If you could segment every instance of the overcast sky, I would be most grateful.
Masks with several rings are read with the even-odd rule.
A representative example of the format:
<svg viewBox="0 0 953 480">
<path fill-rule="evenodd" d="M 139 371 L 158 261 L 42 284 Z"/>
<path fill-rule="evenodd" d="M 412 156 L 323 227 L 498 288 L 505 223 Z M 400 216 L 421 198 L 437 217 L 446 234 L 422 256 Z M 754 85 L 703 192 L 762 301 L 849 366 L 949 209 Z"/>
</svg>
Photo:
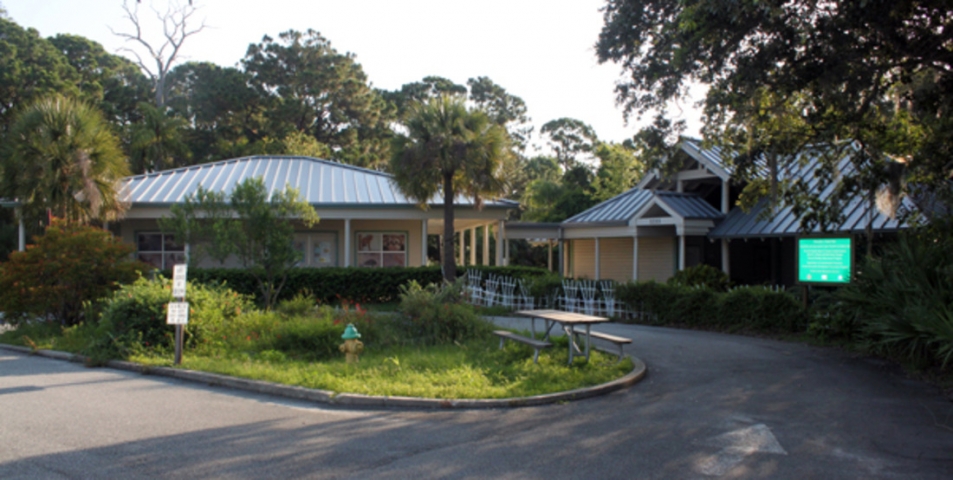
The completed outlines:
<svg viewBox="0 0 953 480">
<path fill-rule="evenodd" d="M 196 18 L 204 18 L 209 28 L 186 41 L 183 52 L 187 60 L 209 61 L 225 66 L 235 66 L 244 55 L 249 44 L 260 42 L 265 34 L 275 37 L 282 31 L 315 29 L 328 38 L 339 52 L 353 52 L 374 86 L 390 90 L 434 74 L 464 85 L 470 77 L 486 76 L 525 101 L 537 131 L 544 122 L 561 117 L 577 118 L 593 126 L 601 139 L 619 142 L 634 135 L 638 124 L 635 119 L 626 127 L 621 110 L 615 106 L 614 85 L 621 71 L 615 64 L 598 64 L 593 48 L 602 25 L 601 0 L 484 0 L 473 2 L 447 0 L 193 0 L 200 8 Z M 103 44 L 108 51 L 121 54 L 122 40 L 111 33 L 110 28 L 129 31 L 130 23 L 123 18 L 122 0 L 0 0 L 11 18 L 19 25 L 36 28 L 44 38 L 60 33 L 78 34 Z M 699 125 L 696 114 L 688 112 L 689 134 L 697 135 Z M 142 0 L 140 18 L 154 20 L 147 0 Z M 168 0 L 154 0 L 155 6 L 164 10 Z"/>
</svg>

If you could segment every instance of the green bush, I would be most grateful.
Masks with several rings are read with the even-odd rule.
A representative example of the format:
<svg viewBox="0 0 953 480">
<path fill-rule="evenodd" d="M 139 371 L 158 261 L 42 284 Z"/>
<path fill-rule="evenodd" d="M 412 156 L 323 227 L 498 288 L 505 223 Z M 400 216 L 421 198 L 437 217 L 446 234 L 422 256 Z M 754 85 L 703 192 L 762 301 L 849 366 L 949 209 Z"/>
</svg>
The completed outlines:
<svg viewBox="0 0 953 480">
<path fill-rule="evenodd" d="M 312 314 L 316 308 L 317 303 L 313 296 L 308 291 L 303 291 L 298 293 L 292 298 L 280 301 L 277 306 L 278 313 L 286 317 L 305 316 Z"/>
<path fill-rule="evenodd" d="M 802 331 L 806 328 L 807 314 L 802 305 L 794 295 L 781 291 L 776 291 L 760 286 L 744 286 L 735 288 L 721 296 L 718 312 L 718 324 L 729 329 L 739 329 L 756 332 L 777 333 L 788 333 Z"/>
<path fill-rule="evenodd" d="M 163 276 L 154 281 L 142 278 L 130 285 L 123 286 L 105 301 L 100 325 L 103 336 L 111 338 L 110 343 L 119 349 L 115 353 L 123 357 L 129 351 L 119 351 L 123 348 L 130 350 L 149 348 L 171 348 L 173 344 L 173 327 L 166 324 L 166 306 L 171 300 L 171 282 Z M 187 299 L 190 305 L 189 323 L 185 330 L 187 347 L 194 347 L 202 343 L 212 342 L 230 328 L 230 323 L 238 321 L 242 313 L 251 309 L 248 298 L 220 285 L 203 285 L 189 282 Z"/>
<path fill-rule="evenodd" d="M 25 252 L 13 252 L 7 262 L 0 264 L 0 311 L 4 311 L 4 320 L 15 324 L 32 317 L 58 322 L 63 325 L 74 325 L 83 320 L 88 304 L 108 295 L 118 288 L 120 284 L 134 281 L 141 271 L 148 271 L 148 265 L 128 260 L 132 249 L 102 229 L 81 225 L 53 222 L 44 234 L 35 238 L 35 244 L 28 247 Z"/>
<path fill-rule="evenodd" d="M 638 313 L 637 321 L 647 324 L 679 326 L 772 333 L 794 332 L 803 330 L 806 325 L 806 313 L 795 297 L 785 292 L 776 292 L 763 287 L 739 287 L 725 293 L 717 292 L 705 287 L 690 287 L 677 284 L 672 285 L 650 282 L 629 282 L 618 286 L 616 290 L 618 298 L 626 304 L 631 311 Z"/>
<path fill-rule="evenodd" d="M 464 280 L 459 278 L 456 283 L 449 285 L 432 284 L 425 287 L 413 280 L 401 288 L 401 302 L 398 310 L 407 318 L 408 338 L 426 344 L 438 344 L 460 342 L 472 339 L 486 337 L 491 329 L 490 325 L 476 314 L 472 306 L 464 302 Z"/>
<path fill-rule="evenodd" d="M 671 285 L 694 286 L 698 286 L 705 287 L 718 292 L 725 292 L 730 285 L 729 276 L 720 270 L 705 264 L 699 264 L 676 272 L 674 276 L 669 279 L 667 283 Z"/>
</svg>

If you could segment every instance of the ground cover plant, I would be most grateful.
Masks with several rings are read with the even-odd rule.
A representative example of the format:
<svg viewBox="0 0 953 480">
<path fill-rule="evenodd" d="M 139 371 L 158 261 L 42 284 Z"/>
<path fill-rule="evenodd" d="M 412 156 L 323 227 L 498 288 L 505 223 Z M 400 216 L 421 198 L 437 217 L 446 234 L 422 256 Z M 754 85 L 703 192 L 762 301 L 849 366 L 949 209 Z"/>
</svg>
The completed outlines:
<svg viewBox="0 0 953 480">
<path fill-rule="evenodd" d="M 633 368 L 631 361 L 617 362 L 615 356 L 593 351 L 592 361 L 567 365 L 567 342 L 561 338 L 533 364 L 531 347 L 509 342 L 500 350 L 498 340 L 490 334 L 492 327 L 465 302 L 463 281 L 450 285 L 422 285 L 412 282 L 402 288 L 401 300 L 395 311 L 369 311 L 359 304 L 345 301 L 334 307 L 316 302 L 306 291 L 281 302 L 270 311 L 256 309 L 251 299 L 220 284 L 189 284 L 190 317 L 182 366 L 186 368 L 334 391 L 379 395 L 400 395 L 434 398 L 507 398 L 563 391 L 603 383 L 622 376 Z M 165 303 L 171 299 L 171 282 L 161 277 L 154 280 L 143 279 L 119 289 L 103 302 L 101 320 L 65 328 L 45 322 L 23 324 L 17 329 L 0 335 L 0 341 L 85 354 L 96 365 L 111 359 L 125 359 L 144 364 L 170 366 L 173 358 L 172 327 L 165 325 Z M 344 328 L 352 323 L 360 333 L 366 349 L 358 364 L 347 364 L 338 348 Z"/>
</svg>

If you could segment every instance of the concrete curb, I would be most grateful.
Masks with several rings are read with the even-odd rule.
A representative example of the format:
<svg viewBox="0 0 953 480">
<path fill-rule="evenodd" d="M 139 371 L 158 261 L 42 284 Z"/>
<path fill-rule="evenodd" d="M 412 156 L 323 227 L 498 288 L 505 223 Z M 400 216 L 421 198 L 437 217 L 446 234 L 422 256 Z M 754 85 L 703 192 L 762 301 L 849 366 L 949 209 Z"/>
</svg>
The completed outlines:
<svg viewBox="0 0 953 480">
<path fill-rule="evenodd" d="M 437 409 L 480 409 L 525 407 L 580 400 L 610 393 L 636 384 L 647 374 L 647 367 L 640 359 L 631 356 L 634 366 L 632 371 L 621 378 L 599 385 L 563 392 L 527 397 L 500 399 L 434 399 L 392 396 L 372 396 L 348 393 L 338 394 L 328 391 L 240 378 L 211 373 L 165 367 L 151 367 L 130 362 L 113 360 L 105 365 L 110 368 L 134 372 L 144 375 L 155 375 L 214 386 L 339 406 L 380 408 Z M 86 356 L 51 350 L 34 350 L 24 347 L 0 344 L 1 349 L 28 355 L 36 355 L 59 360 L 86 363 Z"/>
</svg>

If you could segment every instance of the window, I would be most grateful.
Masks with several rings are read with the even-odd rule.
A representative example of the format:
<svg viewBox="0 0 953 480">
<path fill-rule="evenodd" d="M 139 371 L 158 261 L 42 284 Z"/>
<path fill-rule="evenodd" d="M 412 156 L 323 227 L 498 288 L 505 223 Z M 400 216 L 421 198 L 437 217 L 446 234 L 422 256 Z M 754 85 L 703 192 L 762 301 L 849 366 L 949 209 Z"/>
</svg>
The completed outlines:
<svg viewBox="0 0 953 480">
<path fill-rule="evenodd" d="M 299 253 L 300 259 L 296 265 L 300 267 L 330 267 L 337 266 L 337 235 L 334 233 L 301 233 L 295 234 L 294 247 Z"/>
<path fill-rule="evenodd" d="M 403 267 L 407 265 L 407 234 L 398 232 L 385 232 L 379 233 L 357 232 L 357 266 L 364 267 Z"/>
<path fill-rule="evenodd" d="M 173 236 L 160 233 L 145 232 L 137 234 L 137 259 L 160 269 L 171 269 L 176 263 L 185 263 L 185 256 L 184 247 L 175 243 Z"/>
</svg>

